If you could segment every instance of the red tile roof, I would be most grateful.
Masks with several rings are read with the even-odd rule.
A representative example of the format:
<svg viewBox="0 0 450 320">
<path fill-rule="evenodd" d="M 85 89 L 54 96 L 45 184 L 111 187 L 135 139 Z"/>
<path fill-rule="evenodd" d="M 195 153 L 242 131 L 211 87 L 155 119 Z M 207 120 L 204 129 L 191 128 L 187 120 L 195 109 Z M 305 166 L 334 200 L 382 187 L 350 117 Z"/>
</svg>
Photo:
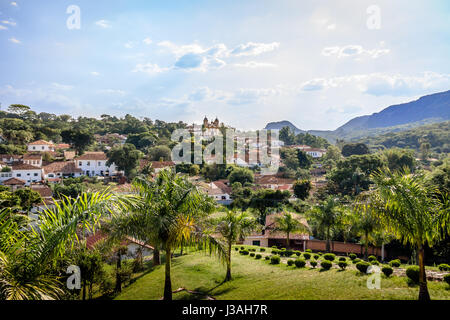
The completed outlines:
<svg viewBox="0 0 450 320">
<path fill-rule="evenodd" d="M 107 155 L 103 152 L 87 152 L 82 155 L 76 158 L 76 160 L 94 160 L 92 161 L 101 160 L 108 160 Z"/>
<path fill-rule="evenodd" d="M 9 179 L 3 182 L 3 185 L 12 185 L 10 186 L 18 185 L 22 185 L 22 186 L 26 184 L 26 182 L 20 179 L 16 178 L 12 178 L 10 179 Z"/>
<path fill-rule="evenodd" d="M 20 164 L 16 164 L 12 166 L 12 170 L 14 171 L 29 170 L 41 170 L 41 168 L 27 164 L 22 163 Z"/>
<path fill-rule="evenodd" d="M 45 173 L 45 174 L 54 173 L 72 174 L 73 173 L 82 173 L 82 170 L 76 167 L 75 163 L 72 161 L 68 161 L 64 162 L 54 162 L 44 166 L 43 169 Z"/>
<path fill-rule="evenodd" d="M 34 142 L 33 142 L 28 145 L 53 145 L 53 144 L 44 140 L 39 140 Z"/>
<path fill-rule="evenodd" d="M 52 189 L 50 187 L 44 186 L 33 186 L 30 188 L 34 191 L 38 192 L 42 198 L 51 198 L 53 195 Z"/>
</svg>

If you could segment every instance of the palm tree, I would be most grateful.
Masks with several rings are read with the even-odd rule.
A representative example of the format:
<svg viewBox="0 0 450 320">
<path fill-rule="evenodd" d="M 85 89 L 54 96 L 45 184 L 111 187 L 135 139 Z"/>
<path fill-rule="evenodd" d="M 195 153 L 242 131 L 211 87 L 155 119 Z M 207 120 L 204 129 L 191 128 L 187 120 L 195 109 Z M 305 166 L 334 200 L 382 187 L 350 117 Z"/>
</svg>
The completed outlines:
<svg viewBox="0 0 450 320">
<path fill-rule="evenodd" d="M 372 202 L 377 214 L 388 230 L 403 241 L 405 244 L 409 244 L 416 248 L 418 255 L 420 273 L 419 278 L 420 287 L 419 292 L 419 300 L 429 300 L 430 296 L 428 290 L 424 260 L 425 246 L 427 245 L 431 247 L 445 236 L 446 233 L 450 233 L 450 211 L 447 196 L 443 197 L 439 194 L 439 190 L 433 186 L 426 186 L 423 175 L 415 174 L 411 174 L 406 168 L 403 172 L 397 172 L 391 173 L 388 169 L 386 173 L 380 172 L 373 174 L 373 180 L 376 185 L 376 193 L 374 194 Z"/>
<path fill-rule="evenodd" d="M 103 213 L 111 212 L 112 208 L 122 203 L 110 193 L 106 191 L 102 193 L 83 193 L 77 199 L 65 198 L 55 203 L 54 207 L 45 209 L 41 214 L 37 226 L 29 225 L 25 228 L 21 227 L 9 217 L 9 210 L 0 212 L 0 299 L 15 300 L 41 300 L 58 299 L 63 294 L 62 285 L 56 276 L 48 273 L 49 266 L 55 263 L 56 258 L 63 256 L 70 244 L 80 240 L 77 233 L 80 227 L 84 230 L 94 230 L 100 218 Z"/>
<path fill-rule="evenodd" d="M 162 170 L 154 181 L 139 176 L 134 180 L 133 184 L 137 191 L 136 201 L 132 203 L 127 212 L 123 212 L 113 215 L 112 221 L 119 233 L 131 235 L 142 241 L 148 241 L 153 245 L 161 248 L 165 253 L 165 275 L 164 300 L 172 300 L 171 269 L 171 256 L 175 249 L 182 245 L 200 244 L 204 247 L 209 247 L 210 253 L 216 252 L 223 261 L 226 254 L 225 250 L 219 241 L 202 230 L 197 223 L 209 213 L 214 207 L 212 200 L 205 194 L 198 191 L 196 187 L 184 177 L 167 170 Z"/>
<path fill-rule="evenodd" d="M 375 231 L 380 227 L 379 219 L 372 211 L 372 207 L 367 204 L 364 204 L 356 206 L 355 211 L 355 220 L 354 229 L 361 235 L 364 240 L 365 251 L 364 254 L 364 259 L 367 260 L 368 256 L 368 250 L 369 242 L 373 239 L 372 236 Z"/>
<path fill-rule="evenodd" d="M 276 216 L 274 219 L 275 225 L 271 232 L 281 232 L 286 234 L 286 249 L 290 249 L 290 234 L 299 233 L 310 233 L 309 228 L 307 224 L 294 214 L 289 212 L 283 212 L 281 216 Z"/>
<path fill-rule="evenodd" d="M 331 231 L 334 227 L 339 225 L 341 217 L 341 210 L 339 210 L 338 203 L 337 199 L 336 199 L 331 196 L 326 199 L 326 200 L 321 202 L 321 203 L 313 208 L 313 210 L 309 212 L 308 216 L 313 222 L 317 224 L 319 228 L 325 232 L 326 244 L 326 251 L 329 252 L 331 251 Z"/>
<path fill-rule="evenodd" d="M 227 269 L 225 281 L 229 281 L 232 279 L 231 272 L 231 255 L 232 245 L 242 238 L 248 235 L 255 227 L 257 223 L 256 219 L 255 219 L 246 212 L 227 211 L 225 216 L 219 218 L 215 223 L 217 223 L 216 230 L 221 236 L 225 241 L 225 245 L 227 250 L 226 261 Z"/>
</svg>

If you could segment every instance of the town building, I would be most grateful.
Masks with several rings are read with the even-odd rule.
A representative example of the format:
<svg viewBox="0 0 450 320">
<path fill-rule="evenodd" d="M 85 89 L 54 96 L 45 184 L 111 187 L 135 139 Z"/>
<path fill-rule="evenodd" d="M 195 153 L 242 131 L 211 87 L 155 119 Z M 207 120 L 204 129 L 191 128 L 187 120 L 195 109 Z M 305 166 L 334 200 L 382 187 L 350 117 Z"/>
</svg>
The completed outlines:
<svg viewBox="0 0 450 320">
<path fill-rule="evenodd" d="M 39 140 L 28 144 L 28 151 L 31 152 L 54 152 L 55 150 L 54 144 L 50 142 L 48 142 L 44 140 Z"/>
<path fill-rule="evenodd" d="M 42 168 L 41 168 L 31 165 L 23 163 L 19 163 L 21 164 L 14 164 L 12 167 L 12 177 L 15 178 L 19 179 L 24 181 L 26 186 L 30 186 L 31 184 L 38 183 L 42 181 Z"/>
<path fill-rule="evenodd" d="M 25 154 L 22 158 L 22 163 L 32 165 L 38 167 L 42 167 L 42 156 L 41 154 L 37 154 L 27 153 L 29 154 Z"/>
<path fill-rule="evenodd" d="M 103 152 L 86 152 L 86 153 L 76 158 L 75 163 L 76 167 L 82 171 L 82 175 L 91 176 L 98 176 L 103 177 L 114 176 L 118 174 L 116 165 L 112 163 L 109 167 L 106 164 L 108 160 L 107 155 Z"/>
<path fill-rule="evenodd" d="M 44 178 L 50 182 L 58 182 L 64 178 L 70 178 L 79 177 L 83 174 L 83 170 L 77 167 L 74 161 L 65 161 L 61 162 L 53 162 L 44 166 L 43 169 Z"/>
</svg>

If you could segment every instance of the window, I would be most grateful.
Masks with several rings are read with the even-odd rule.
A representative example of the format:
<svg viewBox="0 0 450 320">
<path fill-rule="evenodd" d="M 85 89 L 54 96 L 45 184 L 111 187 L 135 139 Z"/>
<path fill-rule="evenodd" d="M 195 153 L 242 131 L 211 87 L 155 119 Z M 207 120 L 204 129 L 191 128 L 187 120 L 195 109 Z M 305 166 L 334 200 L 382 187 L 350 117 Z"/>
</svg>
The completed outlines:
<svg viewBox="0 0 450 320">
<path fill-rule="evenodd" d="M 101 162 L 98 162 L 98 166 L 101 166 Z"/>
<path fill-rule="evenodd" d="M 42 150 L 46 149 L 44 148 L 46 147 L 42 146 Z"/>
<path fill-rule="evenodd" d="M 80 166 L 82 166 L 82 162 L 80 160 L 79 165 Z"/>
<path fill-rule="evenodd" d="M 253 241 L 252 244 L 254 246 L 260 246 L 260 241 Z"/>
<path fill-rule="evenodd" d="M 37 177 L 38 175 L 38 173 L 34 173 L 34 176 Z"/>
<path fill-rule="evenodd" d="M 19 173 L 15 175 L 18 177 L 21 177 L 21 174 Z"/>
<path fill-rule="evenodd" d="M 36 147 L 33 146 L 32 149 L 35 150 L 36 150 Z"/>
<path fill-rule="evenodd" d="M 90 161 L 88 161 L 87 164 L 87 166 L 90 166 Z"/>
</svg>

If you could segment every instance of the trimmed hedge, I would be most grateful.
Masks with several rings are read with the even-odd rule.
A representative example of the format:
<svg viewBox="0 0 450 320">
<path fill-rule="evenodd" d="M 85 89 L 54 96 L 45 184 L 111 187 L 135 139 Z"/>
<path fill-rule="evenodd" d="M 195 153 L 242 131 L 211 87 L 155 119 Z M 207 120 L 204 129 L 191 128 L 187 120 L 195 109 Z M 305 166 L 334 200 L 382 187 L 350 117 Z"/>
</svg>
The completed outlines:
<svg viewBox="0 0 450 320">
<path fill-rule="evenodd" d="M 306 263 L 307 262 L 303 259 L 296 259 L 295 261 L 295 265 L 297 268 L 301 268 L 305 267 Z"/>
<path fill-rule="evenodd" d="M 312 250 L 311 249 L 307 249 L 306 251 L 305 249 L 305 252 L 310 253 L 312 253 Z"/>
<path fill-rule="evenodd" d="M 361 259 L 357 258 L 352 261 L 354 265 L 355 264 L 356 264 L 362 261 Z"/>
<path fill-rule="evenodd" d="M 396 260 L 391 260 L 389 263 L 390 266 L 393 267 L 397 268 L 400 267 L 401 263 L 400 259 L 394 259 Z"/>
<path fill-rule="evenodd" d="M 314 259 L 318 260 L 320 257 L 320 255 L 316 254 L 314 254 L 313 258 L 314 256 Z"/>
<path fill-rule="evenodd" d="M 280 256 L 276 255 L 274 255 L 270 257 L 270 263 L 273 264 L 280 264 L 280 260 L 281 262 Z"/>
<path fill-rule="evenodd" d="M 260 248 L 260 252 L 265 252 L 267 250 L 264 248 Z"/>
<path fill-rule="evenodd" d="M 440 271 L 450 271 L 450 265 L 443 263 L 444 264 L 440 264 L 438 267 Z"/>
<path fill-rule="evenodd" d="M 301 252 L 299 251 L 294 251 L 295 254 L 298 258 L 301 254 Z"/>
<path fill-rule="evenodd" d="M 333 261 L 334 261 L 336 256 L 334 256 L 336 255 L 331 253 L 327 253 L 323 255 L 323 257 L 324 259 L 332 262 Z"/>
<path fill-rule="evenodd" d="M 262 255 L 260 254 L 256 254 L 255 258 L 257 259 L 261 259 L 262 257 Z"/>
<path fill-rule="evenodd" d="M 318 264 L 317 261 L 313 261 L 315 260 L 311 261 L 310 260 L 310 265 L 314 268 L 316 268 L 317 264 Z"/>
<path fill-rule="evenodd" d="M 349 255 L 349 257 L 352 261 L 356 259 L 357 257 L 357 255 L 352 253 L 352 254 Z"/>
<path fill-rule="evenodd" d="M 272 249 L 271 253 L 275 255 L 280 254 L 280 250 L 276 249 Z"/>
<path fill-rule="evenodd" d="M 255 253 L 253 252 L 251 252 L 250 255 L 250 257 L 255 257 Z"/>
<path fill-rule="evenodd" d="M 388 277 L 393 274 L 393 268 L 389 266 L 383 266 L 382 269 L 382 271 L 386 277 Z"/>
<path fill-rule="evenodd" d="M 450 286 L 450 274 L 448 274 L 444 276 L 443 280 Z"/>
<path fill-rule="evenodd" d="M 243 250 L 239 252 L 241 253 L 239 254 L 245 255 L 249 255 L 249 251 L 247 250 Z"/>
<path fill-rule="evenodd" d="M 367 273 L 367 271 L 370 266 L 371 265 L 367 262 L 363 261 L 356 263 L 356 268 L 362 273 Z"/>
<path fill-rule="evenodd" d="M 341 257 L 340 256 L 339 261 L 344 262 L 346 261 L 346 258 L 345 257 Z"/>
<path fill-rule="evenodd" d="M 304 259 L 309 260 L 311 258 L 311 254 L 307 252 L 306 251 L 303 255 Z"/>
<path fill-rule="evenodd" d="M 294 260 L 290 259 L 287 261 L 287 265 L 290 266 L 294 265 Z"/>
<path fill-rule="evenodd" d="M 322 269 L 327 270 L 331 269 L 332 265 L 332 264 L 329 260 L 325 260 L 321 262 L 321 265 Z"/>
<path fill-rule="evenodd" d="M 339 260 L 338 265 L 342 270 L 345 270 L 347 268 L 348 264 L 346 261 L 340 261 Z"/>
<path fill-rule="evenodd" d="M 239 248 L 237 247 L 234 248 L 236 249 L 234 250 L 239 251 Z"/>
<path fill-rule="evenodd" d="M 369 262 L 373 265 L 380 265 L 380 263 L 378 261 L 374 260 L 373 260 Z"/>
<path fill-rule="evenodd" d="M 411 266 L 406 269 L 406 273 L 407 277 L 413 281 L 415 283 L 419 283 L 419 277 L 420 271 L 419 266 Z"/>
<path fill-rule="evenodd" d="M 374 256 L 374 255 L 370 255 L 368 258 L 369 261 L 374 261 L 378 259 Z"/>
<path fill-rule="evenodd" d="M 270 256 L 265 256 L 265 260 L 270 260 Z"/>
</svg>

